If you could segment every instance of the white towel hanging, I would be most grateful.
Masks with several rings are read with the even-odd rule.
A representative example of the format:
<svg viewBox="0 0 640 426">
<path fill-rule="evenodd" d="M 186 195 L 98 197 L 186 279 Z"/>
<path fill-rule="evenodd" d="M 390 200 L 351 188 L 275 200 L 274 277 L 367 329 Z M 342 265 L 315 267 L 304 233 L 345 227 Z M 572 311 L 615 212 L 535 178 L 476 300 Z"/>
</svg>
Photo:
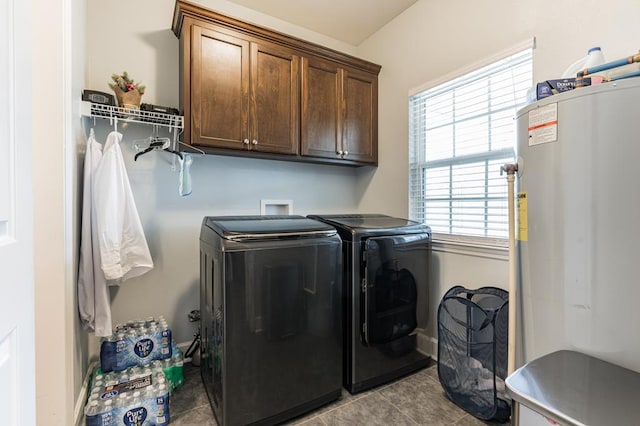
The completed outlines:
<svg viewBox="0 0 640 426">
<path fill-rule="evenodd" d="M 95 190 L 93 199 L 97 214 L 97 225 L 100 237 L 101 266 L 109 285 L 117 285 L 131 278 L 145 273 L 153 268 L 153 264 L 133 196 L 119 143 L 122 137 L 121 133 L 111 132 L 103 148 L 103 156 L 95 174 Z"/>
</svg>

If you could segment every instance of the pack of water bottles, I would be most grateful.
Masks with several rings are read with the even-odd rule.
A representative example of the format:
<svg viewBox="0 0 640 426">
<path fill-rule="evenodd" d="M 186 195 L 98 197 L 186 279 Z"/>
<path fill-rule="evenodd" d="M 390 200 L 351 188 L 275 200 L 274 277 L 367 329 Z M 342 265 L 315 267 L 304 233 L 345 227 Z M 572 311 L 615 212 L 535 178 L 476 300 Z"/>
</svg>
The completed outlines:
<svg viewBox="0 0 640 426">
<path fill-rule="evenodd" d="M 133 366 L 145 366 L 156 360 L 163 360 L 172 358 L 172 342 L 171 331 L 163 317 L 150 317 L 146 320 L 138 320 L 130 321 L 125 324 L 120 324 L 115 327 L 112 335 L 102 340 L 100 352 L 101 372 L 121 371 Z"/>
<path fill-rule="evenodd" d="M 162 368 L 167 380 L 169 384 L 169 389 L 170 393 L 184 384 L 184 356 L 181 350 L 173 342 L 172 351 L 172 357 L 164 360 L 153 361 L 152 366 Z"/>
<path fill-rule="evenodd" d="M 93 379 L 91 392 L 85 407 L 86 426 L 161 426 L 168 425 L 170 421 L 169 406 L 169 387 L 161 363 L 161 361 L 146 367 L 135 366 L 120 372 L 96 373 Z"/>
</svg>

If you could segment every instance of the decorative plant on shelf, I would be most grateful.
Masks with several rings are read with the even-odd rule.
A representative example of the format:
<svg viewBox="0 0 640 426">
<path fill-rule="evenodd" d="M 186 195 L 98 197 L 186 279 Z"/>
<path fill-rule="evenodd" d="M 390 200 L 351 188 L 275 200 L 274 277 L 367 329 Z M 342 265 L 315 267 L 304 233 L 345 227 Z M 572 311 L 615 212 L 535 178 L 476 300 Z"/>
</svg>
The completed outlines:
<svg viewBox="0 0 640 426">
<path fill-rule="evenodd" d="M 125 70 L 121 75 L 115 74 L 110 77 L 114 81 L 108 84 L 115 93 L 118 100 L 118 105 L 125 108 L 136 109 L 140 107 L 141 97 L 144 94 L 145 86 L 135 82 L 128 74 Z"/>
</svg>

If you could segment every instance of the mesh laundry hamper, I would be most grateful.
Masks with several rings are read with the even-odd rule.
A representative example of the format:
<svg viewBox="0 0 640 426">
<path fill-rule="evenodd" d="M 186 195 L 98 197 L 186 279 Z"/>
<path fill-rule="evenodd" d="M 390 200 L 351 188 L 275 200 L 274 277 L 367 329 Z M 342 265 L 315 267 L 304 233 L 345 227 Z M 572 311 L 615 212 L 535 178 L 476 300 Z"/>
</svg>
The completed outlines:
<svg viewBox="0 0 640 426">
<path fill-rule="evenodd" d="M 506 396 L 504 382 L 507 371 L 508 329 L 508 292 L 498 288 L 486 287 L 475 290 L 469 290 L 461 286 L 456 286 L 449 290 L 442 299 L 438 309 L 438 375 L 445 392 L 452 401 L 469 413 L 482 420 L 507 421 L 510 415 L 510 403 Z"/>
</svg>

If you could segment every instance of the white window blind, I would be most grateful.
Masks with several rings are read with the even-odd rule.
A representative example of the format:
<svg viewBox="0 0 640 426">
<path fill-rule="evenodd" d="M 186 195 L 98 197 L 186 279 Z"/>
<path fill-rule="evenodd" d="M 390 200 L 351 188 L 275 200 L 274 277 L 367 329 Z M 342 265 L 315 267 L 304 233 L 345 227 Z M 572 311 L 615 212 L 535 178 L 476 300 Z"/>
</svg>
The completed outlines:
<svg viewBox="0 0 640 426">
<path fill-rule="evenodd" d="M 499 174 L 502 164 L 514 162 L 516 137 L 515 116 L 517 109 L 525 105 L 527 91 L 532 85 L 532 49 L 528 48 L 484 67 L 410 96 L 409 101 L 409 126 L 410 160 L 409 194 L 411 218 L 429 225 L 437 238 L 450 239 L 453 235 L 472 242 L 481 237 L 484 243 L 490 239 L 498 242 L 508 236 L 507 186 L 505 177 Z"/>
</svg>

